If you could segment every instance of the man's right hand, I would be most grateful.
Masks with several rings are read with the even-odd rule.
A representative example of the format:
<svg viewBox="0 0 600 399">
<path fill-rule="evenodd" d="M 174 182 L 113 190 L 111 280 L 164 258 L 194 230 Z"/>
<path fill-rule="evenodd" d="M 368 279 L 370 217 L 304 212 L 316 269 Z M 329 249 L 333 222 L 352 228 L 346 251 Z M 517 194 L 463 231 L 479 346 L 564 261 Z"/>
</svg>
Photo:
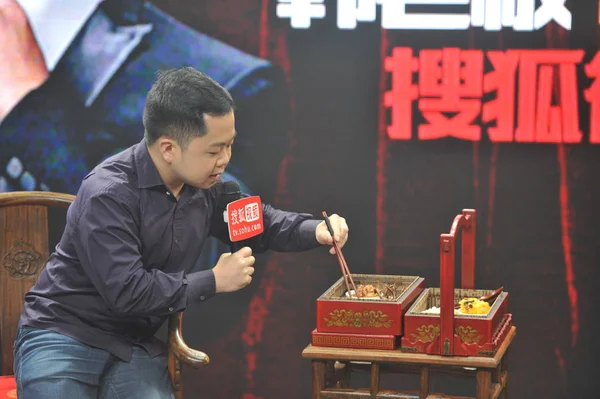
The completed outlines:
<svg viewBox="0 0 600 399">
<path fill-rule="evenodd" d="M 245 247 L 232 254 L 228 253 L 222 254 L 213 270 L 215 276 L 216 288 L 216 292 L 233 292 L 245 287 L 252 281 L 252 276 L 254 269 L 255 258 L 252 254 L 252 248 Z"/>
<path fill-rule="evenodd" d="M 0 88 L 0 121 L 16 106 L 23 97 L 46 81 L 49 75 L 44 58 L 25 13 L 16 0 L 0 0 Z"/>
</svg>

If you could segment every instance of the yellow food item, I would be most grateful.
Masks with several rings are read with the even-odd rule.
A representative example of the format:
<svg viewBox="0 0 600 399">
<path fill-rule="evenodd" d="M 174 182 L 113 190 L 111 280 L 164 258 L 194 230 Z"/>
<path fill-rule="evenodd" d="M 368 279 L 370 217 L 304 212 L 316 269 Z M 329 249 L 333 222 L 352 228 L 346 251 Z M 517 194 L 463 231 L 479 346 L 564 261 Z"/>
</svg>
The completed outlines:
<svg viewBox="0 0 600 399">
<path fill-rule="evenodd" d="M 460 307 L 460 311 L 465 314 L 487 314 L 490 310 L 490 306 L 488 302 L 482 301 L 476 298 L 465 298 L 459 301 Z"/>
<path fill-rule="evenodd" d="M 356 293 L 358 297 L 379 297 L 377 290 L 373 285 L 369 284 L 365 285 L 359 284 L 357 288 L 357 292 Z"/>
</svg>

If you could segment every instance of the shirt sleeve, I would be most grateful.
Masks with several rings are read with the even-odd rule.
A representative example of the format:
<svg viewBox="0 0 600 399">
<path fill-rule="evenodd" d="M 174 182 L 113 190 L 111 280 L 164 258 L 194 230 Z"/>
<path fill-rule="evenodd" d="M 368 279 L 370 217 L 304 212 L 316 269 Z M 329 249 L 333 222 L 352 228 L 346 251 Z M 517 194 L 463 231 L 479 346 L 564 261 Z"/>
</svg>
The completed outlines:
<svg viewBox="0 0 600 399">
<path fill-rule="evenodd" d="M 273 207 L 267 204 L 263 204 L 263 210 L 264 232 L 250 241 L 250 245 L 255 252 L 263 252 L 267 250 L 271 250 L 281 252 L 295 252 L 308 250 L 321 246 L 316 239 L 316 228 L 320 221 L 314 219 L 312 215 L 305 213 L 298 213 L 280 210 Z"/>
<path fill-rule="evenodd" d="M 263 233 L 255 237 L 243 241 L 243 245 L 249 246 L 257 253 L 265 252 L 269 250 L 280 252 L 297 252 L 311 249 L 321 246 L 316 239 L 316 228 L 320 221 L 315 219 L 311 214 L 305 213 L 298 213 L 280 210 L 264 203 L 262 203 L 264 228 Z M 210 234 L 227 244 L 231 244 L 228 232 L 228 226 L 223 220 L 223 209 L 215 209 L 212 219 L 211 225 Z"/>
<path fill-rule="evenodd" d="M 141 317 L 166 315 L 182 311 L 191 303 L 209 298 L 215 294 L 215 279 L 211 269 L 187 275 L 183 272 L 167 273 L 157 269 L 146 269 L 142 261 L 139 228 L 135 218 L 134 205 L 115 194 L 102 193 L 91 197 L 84 208 L 76 225 L 74 240 L 77 254 L 82 268 L 109 307 L 116 315 Z"/>
</svg>

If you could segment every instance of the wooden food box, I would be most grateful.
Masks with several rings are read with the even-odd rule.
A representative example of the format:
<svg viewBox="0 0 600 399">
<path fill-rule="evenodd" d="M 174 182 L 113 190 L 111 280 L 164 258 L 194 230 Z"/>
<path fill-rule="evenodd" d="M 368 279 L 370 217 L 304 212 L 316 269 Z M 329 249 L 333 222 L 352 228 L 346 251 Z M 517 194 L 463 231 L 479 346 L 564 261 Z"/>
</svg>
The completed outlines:
<svg viewBox="0 0 600 399">
<path fill-rule="evenodd" d="M 401 351 L 409 352 L 456 356 L 493 356 L 508 332 L 512 324 L 512 316 L 508 311 L 508 294 L 505 290 L 490 303 L 490 310 L 485 314 L 455 314 L 454 305 L 464 298 L 478 298 L 492 293 L 494 290 L 474 289 L 475 232 L 476 210 L 463 210 L 462 214 L 456 215 L 449 233 L 440 235 L 440 288 L 427 288 L 404 315 L 404 334 L 401 340 Z M 455 254 L 456 234 L 462 229 L 461 289 L 454 289 L 455 272 Z M 433 307 L 439 307 L 439 313 L 423 313 Z"/>
<path fill-rule="evenodd" d="M 346 289 L 343 277 L 337 281 L 317 299 L 316 328 L 312 333 L 312 344 L 318 346 L 330 346 L 371 349 L 395 349 L 403 330 L 403 316 L 409 308 L 424 290 L 424 278 L 415 276 L 352 274 L 356 286 L 369 284 L 383 290 L 387 287 L 394 287 L 394 300 L 374 298 L 351 298 L 346 296 Z"/>
<path fill-rule="evenodd" d="M 453 323 L 454 341 L 454 355 L 477 356 L 493 356 L 509 330 L 511 325 L 512 317 L 507 311 L 508 307 L 508 293 L 502 292 L 494 301 L 488 314 L 455 314 Z M 404 327 L 405 333 L 401 341 L 401 351 L 434 354 L 444 354 L 444 347 L 440 348 L 439 336 L 441 329 L 440 314 L 434 314 L 422 313 L 429 308 L 440 306 L 440 288 L 427 288 L 421 296 L 405 314 Z M 456 302 L 466 297 L 477 298 L 490 294 L 495 290 L 461 289 L 455 289 L 454 298 Z M 448 347 L 445 351 L 450 352 Z"/>
</svg>

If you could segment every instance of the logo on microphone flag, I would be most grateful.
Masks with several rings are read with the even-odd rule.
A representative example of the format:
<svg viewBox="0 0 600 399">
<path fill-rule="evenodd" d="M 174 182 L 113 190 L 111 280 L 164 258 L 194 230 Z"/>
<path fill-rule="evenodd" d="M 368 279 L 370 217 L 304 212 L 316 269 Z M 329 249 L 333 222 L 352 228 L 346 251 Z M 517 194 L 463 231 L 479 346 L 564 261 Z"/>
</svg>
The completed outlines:
<svg viewBox="0 0 600 399">
<path fill-rule="evenodd" d="M 250 196 L 229 203 L 226 210 L 230 240 L 233 242 L 244 240 L 261 234 L 264 230 L 262 206 L 261 200 L 259 196 Z"/>
</svg>

